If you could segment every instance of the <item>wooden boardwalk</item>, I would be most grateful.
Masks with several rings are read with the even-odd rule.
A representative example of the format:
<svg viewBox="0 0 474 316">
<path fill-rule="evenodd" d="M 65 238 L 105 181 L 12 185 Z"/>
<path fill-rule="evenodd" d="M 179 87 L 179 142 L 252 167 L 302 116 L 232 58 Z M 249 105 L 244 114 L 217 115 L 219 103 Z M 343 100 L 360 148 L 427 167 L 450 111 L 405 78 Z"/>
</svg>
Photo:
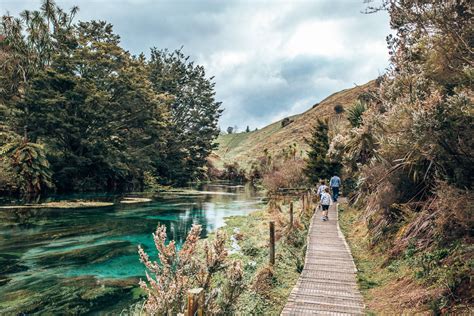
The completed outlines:
<svg viewBox="0 0 474 316">
<path fill-rule="evenodd" d="M 356 268 L 348 246 L 342 233 L 339 228 L 336 208 L 336 204 L 332 204 L 329 211 L 329 221 L 322 222 L 320 212 L 314 214 L 308 236 L 308 244 L 304 268 L 297 283 L 291 293 L 281 315 L 365 315 L 363 300 L 356 282 Z"/>
</svg>

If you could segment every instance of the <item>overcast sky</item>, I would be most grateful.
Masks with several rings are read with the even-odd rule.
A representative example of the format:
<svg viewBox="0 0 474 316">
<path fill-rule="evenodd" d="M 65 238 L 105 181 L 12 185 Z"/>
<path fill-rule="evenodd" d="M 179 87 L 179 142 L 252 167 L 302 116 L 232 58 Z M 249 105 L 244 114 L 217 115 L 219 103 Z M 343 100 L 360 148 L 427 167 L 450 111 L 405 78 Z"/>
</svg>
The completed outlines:
<svg viewBox="0 0 474 316">
<path fill-rule="evenodd" d="M 190 0 L 186 1 L 156 0 L 57 0 L 58 5 L 66 10 L 76 4 L 81 8 L 76 20 L 102 19 L 110 22 L 121 37 L 123 47 L 135 54 L 142 52 L 148 53 L 150 47 L 175 49 L 184 46 L 184 53 L 190 55 L 196 62 L 205 66 L 208 76 L 215 76 L 217 99 L 223 102 L 224 113 L 220 123 L 223 128 L 236 125 L 241 131 L 248 125 L 252 128 L 261 127 L 286 116 L 302 112 L 332 93 L 374 79 L 388 67 L 388 53 L 384 37 L 390 33 L 388 16 L 385 12 L 368 15 L 360 13 L 364 10 L 363 0 L 338 0 L 236 1 L 224 0 L 214 1 Z M 0 14 L 8 12 L 14 15 L 25 9 L 37 9 L 41 0 L 0 0 Z"/>
</svg>

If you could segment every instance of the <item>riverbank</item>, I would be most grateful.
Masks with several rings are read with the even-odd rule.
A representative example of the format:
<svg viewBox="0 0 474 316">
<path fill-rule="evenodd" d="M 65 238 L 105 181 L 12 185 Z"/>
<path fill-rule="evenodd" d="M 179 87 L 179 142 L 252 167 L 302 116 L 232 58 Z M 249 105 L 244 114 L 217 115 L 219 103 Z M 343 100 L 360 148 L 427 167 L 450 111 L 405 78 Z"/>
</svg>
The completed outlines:
<svg viewBox="0 0 474 316">
<path fill-rule="evenodd" d="M 233 241 L 229 241 L 228 248 L 232 250 L 231 259 L 240 260 L 244 269 L 244 290 L 235 303 L 235 310 L 242 314 L 276 315 L 280 313 L 284 306 L 290 293 L 297 281 L 303 267 L 306 244 L 307 231 L 309 226 L 310 214 L 300 212 L 301 204 L 295 201 L 294 205 L 295 215 L 295 224 L 293 229 L 289 229 L 289 204 L 277 203 L 276 207 L 268 205 L 264 208 L 255 211 L 246 216 L 234 216 L 226 219 L 226 224 L 223 228 Z M 275 221 L 276 241 L 276 261 L 273 267 L 269 265 L 269 221 Z"/>
<path fill-rule="evenodd" d="M 365 300 L 368 314 L 444 314 L 450 312 L 465 314 L 472 312 L 465 300 L 460 300 L 456 306 L 448 306 L 444 297 L 446 289 L 450 284 L 451 276 L 460 275 L 468 270 L 469 260 L 462 262 L 453 262 L 452 266 L 438 266 L 439 258 L 455 251 L 462 253 L 468 250 L 459 245 L 453 249 L 442 249 L 428 253 L 418 253 L 414 247 L 410 247 L 399 259 L 390 258 L 387 249 L 371 245 L 366 223 L 360 217 L 360 212 L 348 206 L 343 206 L 340 211 L 339 216 L 341 228 L 350 246 L 358 271 L 358 283 Z M 445 285 L 430 279 L 432 274 L 445 281 Z M 452 291 L 451 295 L 456 295 Z"/>
</svg>

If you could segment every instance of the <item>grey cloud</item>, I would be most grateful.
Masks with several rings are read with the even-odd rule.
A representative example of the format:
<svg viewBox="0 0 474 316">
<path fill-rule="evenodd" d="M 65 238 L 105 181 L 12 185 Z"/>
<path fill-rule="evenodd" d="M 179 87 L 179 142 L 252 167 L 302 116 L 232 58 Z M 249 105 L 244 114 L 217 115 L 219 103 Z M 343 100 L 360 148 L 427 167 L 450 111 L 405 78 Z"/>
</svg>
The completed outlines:
<svg viewBox="0 0 474 316">
<path fill-rule="evenodd" d="M 384 44 L 385 36 L 390 32 L 387 13 L 365 15 L 360 13 L 364 8 L 363 0 L 275 1 L 226 1 L 214 0 L 198 1 L 108 0 L 56 0 L 61 7 L 68 8 L 75 4 L 80 6 L 78 20 L 99 19 L 109 21 L 121 37 L 124 48 L 135 54 L 142 52 L 148 53 L 150 47 L 174 49 L 184 46 L 184 52 L 198 63 L 206 65 L 208 76 L 215 76 L 217 97 L 225 109 L 221 122 L 223 128 L 229 125 L 260 127 L 272 122 L 271 120 L 295 111 L 302 111 L 332 93 L 373 79 L 388 65 L 388 57 Z M 294 33 L 303 22 L 330 21 L 345 27 L 341 45 L 345 51 L 337 56 L 322 56 L 300 51 L 289 55 L 285 50 Z M 18 0 L 0 0 L 0 13 L 10 12 L 16 15 L 23 9 L 33 9 L 39 7 L 40 1 Z M 308 45 L 321 40 L 308 34 Z M 226 55 L 234 53 L 242 57 L 234 60 Z M 331 45 L 323 41 L 317 45 Z M 323 30 L 329 34 L 334 30 Z"/>
</svg>

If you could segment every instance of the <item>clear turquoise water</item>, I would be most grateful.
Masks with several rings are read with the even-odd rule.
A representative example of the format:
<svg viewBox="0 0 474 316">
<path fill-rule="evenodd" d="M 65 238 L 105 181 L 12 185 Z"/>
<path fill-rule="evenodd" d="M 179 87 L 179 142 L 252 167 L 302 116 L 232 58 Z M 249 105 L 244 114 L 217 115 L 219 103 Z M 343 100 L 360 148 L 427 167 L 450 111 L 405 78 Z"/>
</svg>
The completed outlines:
<svg viewBox="0 0 474 316">
<path fill-rule="evenodd" d="M 203 227 L 202 237 L 225 224 L 225 218 L 229 216 L 245 215 L 261 206 L 261 197 L 252 190 L 241 186 L 223 185 L 207 185 L 199 188 L 197 192 L 184 194 L 168 193 L 154 198 L 152 202 L 126 205 L 120 204 L 104 208 L 72 209 L 0 209 L 0 314 L 17 314 L 22 312 L 32 314 L 95 314 L 114 314 L 140 299 L 133 296 L 139 278 L 144 277 L 144 266 L 138 261 L 137 246 L 142 245 L 149 254 L 156 255 L 151 234 L 158 225 L 166 225 L 169 239 L 174 239 L 180 247 L 193 223 Z M 83 195 L 79 198 L 117 201 L 122 197 L 116 196 Z"/>
</svg>

